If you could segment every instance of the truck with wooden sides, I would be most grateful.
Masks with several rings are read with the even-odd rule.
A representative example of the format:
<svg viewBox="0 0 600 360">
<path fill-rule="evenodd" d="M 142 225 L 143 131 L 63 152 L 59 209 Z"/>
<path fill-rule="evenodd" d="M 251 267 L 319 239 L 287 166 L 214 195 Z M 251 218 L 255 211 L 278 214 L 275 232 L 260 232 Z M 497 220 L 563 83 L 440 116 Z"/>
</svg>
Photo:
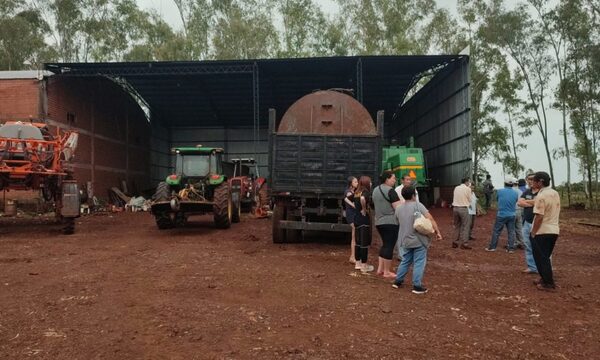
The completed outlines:
<svg viewBox="0 0 600 360">
<path fill-rule="evenodd" d="M 315 92 L 302 97 L 290 106 L 277 125 L 276 110 L 269 109 L 269 164 L 271 171 L 270 183 L 271 197 L 274 204 L 272 221 L 273 243 L 295 242 L 302 241 L 306 234 L 313 231 L 342 232 L 350 239 L 351 227 L 344 221 L 342 201 L 348 177 L 369 176 L 375 182 L 380 171 L 383 135 L 383 111 L 377 112 L 377 124 L 367 110 L 353 97 L 339 91 L 328 90 Z"/>
</svg>

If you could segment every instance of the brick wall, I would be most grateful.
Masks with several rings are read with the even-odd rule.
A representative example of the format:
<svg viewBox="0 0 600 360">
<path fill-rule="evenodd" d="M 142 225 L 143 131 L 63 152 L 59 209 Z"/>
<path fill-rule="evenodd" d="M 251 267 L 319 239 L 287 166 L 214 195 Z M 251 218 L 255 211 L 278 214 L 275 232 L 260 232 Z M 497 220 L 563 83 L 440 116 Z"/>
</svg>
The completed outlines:
<svg viewBox="0 0 600 360">
<path fill-rule="evenodd" d="M 107 198 L 108 190 L 114 186 L 120 187 L 123 180 L 127 181 L 128 189 L 144 190 L 150 186 L 150 126 L 138 104 L 119 86 L 106 78 L 83 78 L 54 76 L 47 79 L 47 114 L 50 124 L 79 131 L 79 141 L 74 165 L 76 178 L 81 185 L 91 180 L 94 184 L 94 195 L 100 198 Z"/>
<path fill-rule="evenodd" d="M 39 81 L 36 79 L 2 79 L 0 82 L 0 121 L 12 120 L 37 119 L 39 116 Z"/>
</svg>

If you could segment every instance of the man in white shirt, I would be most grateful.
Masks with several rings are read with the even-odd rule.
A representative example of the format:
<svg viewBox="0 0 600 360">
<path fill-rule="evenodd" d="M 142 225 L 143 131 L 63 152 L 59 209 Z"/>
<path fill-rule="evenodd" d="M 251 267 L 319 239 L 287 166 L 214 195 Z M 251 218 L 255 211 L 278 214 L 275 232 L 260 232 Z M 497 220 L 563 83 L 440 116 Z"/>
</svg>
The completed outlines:
<svg viewBox="0 0 600 360">
<path fill-rule="evenodd" d="M 401 204 L 405 202 L 401 194 L 403 188 L 406 186 L 406 187 L 411 186 L 415 186 L 413 183 L 413 178 L 411 178 L 408 174 L 404 174 L 401 179 L 401 183 L 397 188 L 396 186 L 395 190 L 401 200 Z M 420 202 L 418 193 L 415 187 L 415 191 L 416 201 L 418 203 Z"/>
<path fill-rule="evenodd" d="M 461 184 L 454 189 L 453 200 L 452 207 L 453 205 L 453 216 L 455 232 L 453 239 L 452 247 L 468 250 L 473 249 L 469 245 L 469 235 L 470 217 L 468 213 L 468 209 L 471 205 L 472 198 L 471 183 L 470 178 L 463 178 Z"/>
</svg>

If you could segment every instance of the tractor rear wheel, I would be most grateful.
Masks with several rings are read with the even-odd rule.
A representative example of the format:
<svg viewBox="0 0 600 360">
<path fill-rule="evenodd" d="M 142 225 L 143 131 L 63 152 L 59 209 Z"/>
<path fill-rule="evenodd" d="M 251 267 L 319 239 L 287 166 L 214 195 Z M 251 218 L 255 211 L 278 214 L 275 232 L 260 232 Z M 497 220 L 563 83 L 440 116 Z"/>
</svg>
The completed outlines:
<svg viewBox="0 0 600 360">
<path fill-rule="evenodd" d="M 214 202 L 213 209 L 214 221 L 217 228 L 224 229 L 230 228 L 232 220 L 232 202 L 230 190 L 228 184 L 224 182 L 215 188 L 213 202 Z"/>
<path fill-rule="evenodd" d="M 158 185 L 156 190 L 152 198 L 153 201 L 167 201 L 170 199 L 171 195 L 171 190 L 169 185 L 165 182 L 160 182 Z"/>
<path fill-rule="evenodd" d="M 155 193 L 152 197 L 152 200 L 156 202 L 159 201 L 168 201 L 171 196 L 171 190 L 169 185 L 165 182 L 160 182 L 157 188 Z M 155 216 L 157 227 L 161 230 L 173 228 L 175 225 L 168 212 L 162 212 L 160 213 L 156 213 Z"/>
</svg>

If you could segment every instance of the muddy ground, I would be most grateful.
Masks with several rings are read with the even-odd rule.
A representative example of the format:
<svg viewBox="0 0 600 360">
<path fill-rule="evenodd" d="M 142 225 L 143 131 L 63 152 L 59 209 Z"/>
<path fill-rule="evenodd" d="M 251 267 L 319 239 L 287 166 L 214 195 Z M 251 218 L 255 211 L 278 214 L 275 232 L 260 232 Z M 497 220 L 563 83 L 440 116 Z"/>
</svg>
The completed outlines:
<svg viewBox="0 0 600 360">
<path fill-rule="evenodd" d="M 483 250 L 490 237 L 493 213 L 476 219 L 474 250 L 459 250 L 450 248 L 451 211 L 437 208 L 432 212 L 440 224 L 445 238 L 431 248 L 424 282 L 431 291 L 425 295 L 412 294 L 409 287 L 393 289 L 390 282 L 374 276 L 357 275 L 348 261 L 348 246 L 331 240 L 301 244 L 275 245 L 271 242 L 270 221 L 246 218 L 229 230 L 215 230 L 209 217 L 194 219 L 188 228 L 159 231 L 148 213 L 124 213 L 88 216 L 78 220 L 75 236 L 62 235 L 58 227 L 43 220 L 0 218 L 0 359 L 455 359 L 592 359 L 600 357 L 600 229 L 576 224 L 574 219 L 599 217 L 594 213 L 563 212 L 563 230 L 554 255 L 558 292 L 541 292 L 532 285 L 535 276 L 520 273 L 524 268 L 523 251 L 512 254 L 504 252 L 488 253 Z M 375 264 L 379 243 L 377 239 L 369 255 Z"/>
</svg>

